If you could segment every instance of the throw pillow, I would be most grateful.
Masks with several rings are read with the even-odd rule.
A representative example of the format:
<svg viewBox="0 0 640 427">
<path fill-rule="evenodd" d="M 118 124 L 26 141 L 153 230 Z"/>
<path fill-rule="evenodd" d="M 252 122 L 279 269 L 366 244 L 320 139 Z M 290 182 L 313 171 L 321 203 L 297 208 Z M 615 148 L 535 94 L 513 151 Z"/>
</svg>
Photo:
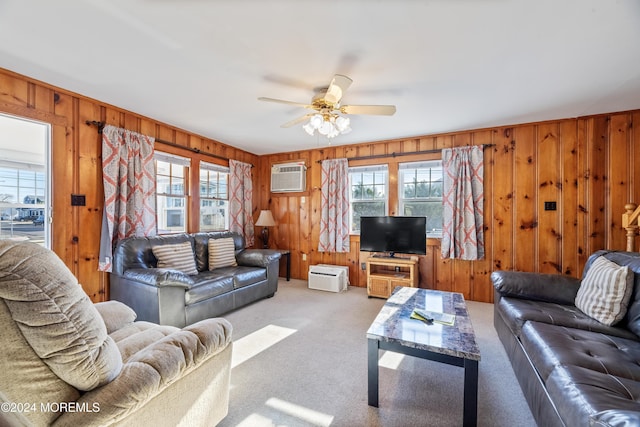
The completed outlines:
<svg viewBox="0 0 640 427">
<path fill-rule="evenodd" d="M 216 239 L 211 239 L 208 241 L 209 261 L 209 270 L 213 270 L 217 268 L 231 266 L 237 266 L 235 255 L 235 247 L 233 238 L 220 238 Z"/>
<path fill-rule="evenodd" d="M 588 270 L 578 290 L 575 300 L 576 307 L 589 316 L 606 325 L 610 326 L 622 320 L 626 314 L 633 287 L 634 273 L 625 266 L 620 266 L 600 255 L 592 264 Z"/>
<path fill-rule="evenodd" d="M 185 243 L 160 245 L 152 247 L 153 253 L 158 260 L 157 267 L 177 270 L 189 275 L 193 275 L 198 274 L 195 262 L 194 252 L 190 242 L 183 242 Z"/>
</svg>

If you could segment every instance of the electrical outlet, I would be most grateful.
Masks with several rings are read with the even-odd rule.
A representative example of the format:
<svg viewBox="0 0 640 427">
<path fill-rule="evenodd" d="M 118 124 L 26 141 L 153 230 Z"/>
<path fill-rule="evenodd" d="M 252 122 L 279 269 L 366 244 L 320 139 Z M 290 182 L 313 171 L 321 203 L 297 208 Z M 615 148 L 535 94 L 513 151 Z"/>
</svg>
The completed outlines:
<svg viewBox="0 0 640 427">
<path fill-rule="evenodd" d="M 366 270 L 366 263 L 362 262 L 364 263 L 361 263 L 361 268 L 362 270 Z"/>
<path fill-rule="evenodd" d="M 302 261 L 306 261 L 307 259 L 307 255 L 303 253 L 302 256 Z"/>
<path fill-rule="evenodd" d="M 85 206 L 86 204 L 86 198 L 84 194 L 80 195 L 81 194 L 72 194 L 71 197 L 71 206 Z"/>
<path fill-rule="evenodd" d="M 545 201 L 544 204 L 544 210 L 547 211 L 554 211 L 557 209 L 557 205 L 555 201 Z"/>
</svg>

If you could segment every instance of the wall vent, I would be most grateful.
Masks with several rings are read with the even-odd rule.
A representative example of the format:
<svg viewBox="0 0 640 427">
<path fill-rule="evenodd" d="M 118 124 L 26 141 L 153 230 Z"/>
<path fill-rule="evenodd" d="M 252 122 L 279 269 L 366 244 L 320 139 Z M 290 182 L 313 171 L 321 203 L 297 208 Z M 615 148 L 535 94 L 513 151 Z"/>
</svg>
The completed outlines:
<svg viewBox="0 0 640 427">
<path fill-rule="evenodd" d="M 300 192 L 306 190 L 306 166 L 302 163 L 290 163 L 273 165 L 271 171 L 271 192 Z"/>
</svg>

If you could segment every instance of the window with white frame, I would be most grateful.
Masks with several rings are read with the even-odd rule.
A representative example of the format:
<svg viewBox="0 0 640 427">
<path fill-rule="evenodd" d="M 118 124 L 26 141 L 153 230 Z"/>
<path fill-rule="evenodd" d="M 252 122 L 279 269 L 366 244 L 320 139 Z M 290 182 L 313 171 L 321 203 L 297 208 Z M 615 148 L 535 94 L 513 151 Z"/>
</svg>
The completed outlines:
<svg viewBox="0 0 640 427">
<path fill-rule="evenodd" d="M 376 166 L 349 167 L 350 209 L 350 233 L 360 233 L 360 218 L 363 216 L 383 216 L 387 214 L 388 191 L 388 169 L 387 165 L 374 165 Z"/>
<path fill-rule="evenodd" d="M 200 162 L 200 231 L 221 231 L 229 229 L 229 168 L 205 162 Z"/>
<path fill-rule="evenodd" d="M 188 187 L 188 172 L 190 165 L 190 159 L 166 153 L 155 152 L 154 157 L 156 164 L 156 209 L 158 233 L 163 234 L 182 232 L 186 232 L 186 228 Z"/>
<path fill-rule="evenodd" d="M 441 160 L 399 164 L 399 200 L 401 216 L 425 216 L 427 220 L 427 226 L 428 234 L 441 235 L 443 226 L 443 207 L 442 203 L 443 189 L 443 170 Z"/>
</svg>

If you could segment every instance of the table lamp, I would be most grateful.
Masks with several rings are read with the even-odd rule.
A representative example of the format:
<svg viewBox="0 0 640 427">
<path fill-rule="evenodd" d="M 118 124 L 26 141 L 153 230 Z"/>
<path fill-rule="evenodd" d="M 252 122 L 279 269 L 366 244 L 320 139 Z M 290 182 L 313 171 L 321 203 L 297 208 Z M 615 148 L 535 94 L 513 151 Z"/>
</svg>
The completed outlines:
<svg viewBox="0 0 640 427">
<path fill-rule="evenodd" d="M 269 232 L 268 227 L 277 225 L 270 210 L 261 210 L 259 217 L 255 224 L 257 226 L 262 226 L 263 228 L 261 234 L 263 242 L 263 248 L 268 249 Z"/>
</svg>

